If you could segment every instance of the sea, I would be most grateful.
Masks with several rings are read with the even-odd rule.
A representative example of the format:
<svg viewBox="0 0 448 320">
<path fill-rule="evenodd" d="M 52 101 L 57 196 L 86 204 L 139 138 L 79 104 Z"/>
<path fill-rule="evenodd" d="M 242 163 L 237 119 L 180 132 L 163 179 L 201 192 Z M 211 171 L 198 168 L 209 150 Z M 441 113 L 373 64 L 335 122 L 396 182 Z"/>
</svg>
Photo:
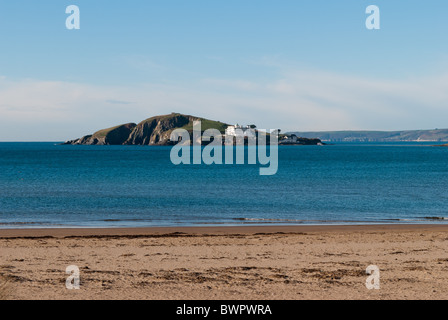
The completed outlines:
<svg viewBox="0 0 448 320">
<path fill-rule="evenodd" d="M 76 146 L 45 142 L 41 143 L 0 143 L 0 228 L 97 228 L 173 226 L 306 225 L 424 223 L 443 224 L 448 222 L 448 148 L 434 147 L 435 142 L 365 143 L 339 143 L 323 146 L 279 146 L 278 173 L 271 176 L 259 175 L 260 165 L 205 165 L 174 165 L 170 159 L 171 147 L 137 146 Z"/>
</svg>

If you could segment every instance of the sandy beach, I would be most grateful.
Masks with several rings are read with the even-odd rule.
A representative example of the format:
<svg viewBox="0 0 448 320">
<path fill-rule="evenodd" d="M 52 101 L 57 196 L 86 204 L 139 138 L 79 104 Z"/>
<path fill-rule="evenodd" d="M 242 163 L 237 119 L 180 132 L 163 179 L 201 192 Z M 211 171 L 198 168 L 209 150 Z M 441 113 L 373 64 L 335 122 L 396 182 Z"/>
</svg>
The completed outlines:
<svg viewBox="0 0 448 320">
<path fill-rule="evenodd" d="M 311 299 L 448 299 L 448 225 L 371 225 L 367 226 L 267 226 L 183 228 L 87 229 L 0 230 L 0 275 L 7 283 L 0 293 L 1 299 L 141 299 L 158 300 L 211 299 L 215 300 L 266 299 L 296 300 Z M 376 265 L 380 270 L 380 290 L 366 289 L 366 267 Z M 80 290 L 66 289 L 66 267 L 76 265 L 80 271 Z"/>
</svg>

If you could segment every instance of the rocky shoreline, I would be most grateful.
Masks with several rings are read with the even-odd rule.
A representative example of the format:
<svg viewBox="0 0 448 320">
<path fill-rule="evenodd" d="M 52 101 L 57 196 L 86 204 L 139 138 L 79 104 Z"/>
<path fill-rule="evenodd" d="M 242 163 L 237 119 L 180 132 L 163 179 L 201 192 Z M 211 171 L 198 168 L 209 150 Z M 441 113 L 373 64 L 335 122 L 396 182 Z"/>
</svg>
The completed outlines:
<svg viewBox="0 0 448 320">
<path fill-rule="evenodd" d="M 185 115 L 177 113 L 172 114 L 152 117 L 143 121 L 138 124 L 130 123 L 120 125 L 110 128 L 101 130 L 89 135 L 83 136 L 82 138 L 66 141 L 62 145 L 137 145 L 160 146 L 171 146 L 178 143 L 170 140 L 171 134 L 175 129 L 184 129 L 190 133 L 190 140 L 193 145 L 193 123 L 196 121 L 201 121 L 202 128 L 201 129 L 202 133 L 208 129 L 215 129 L 221 132 L 224 136 L 226 129 L 229 125 L 219 121 L 214 121 L 189 115 Z M 284 145 L 324 145 L 320 139 L 308 138 L 300 138 L 294 143 L 289 143 Z M 210 144 L 210 141 L 196 141 L 196 143 L 204 145 Z M 257 139 L 261 132 L 256 130 Z M 244 145 L 248 145 L 248 140 L 246 137 Z M 266 138 L 266 144 L 269 144 L 269 138 Z"/>
</svg>

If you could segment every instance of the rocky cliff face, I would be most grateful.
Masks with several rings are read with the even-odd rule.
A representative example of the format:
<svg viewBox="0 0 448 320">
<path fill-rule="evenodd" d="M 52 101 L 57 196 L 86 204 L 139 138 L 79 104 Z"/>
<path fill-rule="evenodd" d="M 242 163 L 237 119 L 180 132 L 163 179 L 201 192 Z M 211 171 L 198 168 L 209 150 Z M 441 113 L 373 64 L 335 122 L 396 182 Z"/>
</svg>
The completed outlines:
<svg viewBox="0 0 448 320">
<path fill-rule="evenodd" d="M 143 121 L 138 124 L 131 123 L 122 125 L 107 129 L 101 130 L 91 135 L 88 135 L 81 138 L 65 142 L 65 144 L 78 145 L 172 145 L 170 138 L 172 131 L 176 129 L 182 128 L 191 132 L 193 127 L 193 121 L 201 120 L 203 131 L 210 128 L 218 129 L 223 133 L 228 125 L 223 123 L 183 114 L 173 113 L 174 114 L 153 117 Z"/>
<path fill-rule="evenodd" d="M 324 145 L 320 139 L 312 138 L 305 138 L 299 137 L 295 143 L 285 143 L 281 141 L 279 141 L 279 145 Z"/>
<path fill-rule="evenodd" d="M 179 114 L 176 115 L 156 117 L 150 118 L 138 124 L 131 132 L 124 144 L 129 145 L 165 145 L 170 143 L 170 138 L 171 132 L 177 128 L 181 128 L 189 124 L 189 123 L 200 119 L 191 116 L 187 116 Z"/>
<path fill-rule="evenodd" d="M 81 145 L 119 145 L 124 144 L 133 130 L 137 125 L 134 123 L 120 125 L 112 128 L 102 130 L 97 132 L 92 135 L 88 135 L 83 137 L 79 139 L 68 141 L 64 144 Z"/>
</svg>

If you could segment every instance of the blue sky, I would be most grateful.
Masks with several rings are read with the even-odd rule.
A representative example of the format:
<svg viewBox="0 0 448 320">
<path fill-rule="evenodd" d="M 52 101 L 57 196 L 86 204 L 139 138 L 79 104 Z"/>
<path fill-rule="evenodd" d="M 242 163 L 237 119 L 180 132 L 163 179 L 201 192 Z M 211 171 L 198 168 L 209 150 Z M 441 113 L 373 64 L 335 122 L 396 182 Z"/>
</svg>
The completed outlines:
<svg viewBox="0 0 448 320">
<path fill-rule="evenodd" d="M 255 123 L 261 128 L 269 129 L 279 127 L 285 130 L 325 130 L 370 129 L 387 130 L 445 128 L 448 117 L 448 51 L 446 11 L 448 7 L 447 1 L 383 0 L 302 1 L 298 0 L 209 0 L 117 1 L 89 0 L 0 1 L 0 141 L 23 140 L 64 140 L 78 137 L 105 127 L 127 122 L 137 122 L 154 115 L 175 112 L 187 113 L 232 123 Z M 381 9 L 381 30 L 367 30 L 365 8 L 373 3 Z M 76 4 L 81 10 L 81 30 L 67 30 L 65 7 Z"/>
</svg>

